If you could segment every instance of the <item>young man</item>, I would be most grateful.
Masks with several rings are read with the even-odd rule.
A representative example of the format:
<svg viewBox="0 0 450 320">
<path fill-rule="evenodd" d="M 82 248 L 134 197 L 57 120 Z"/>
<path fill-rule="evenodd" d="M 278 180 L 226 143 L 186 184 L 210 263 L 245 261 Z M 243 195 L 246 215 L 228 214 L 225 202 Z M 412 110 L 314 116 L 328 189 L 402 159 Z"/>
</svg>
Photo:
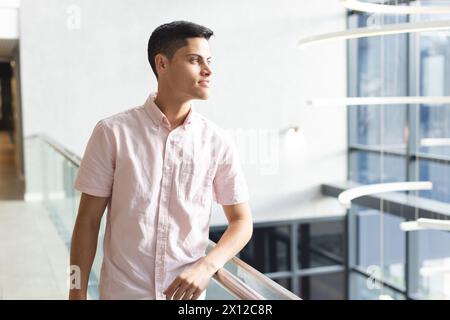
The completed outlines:
<svg viewBox="0 0 450 320">
<path fill-rule="evenodd" d="M 76 223 L 73 231 L 70 264 L 80 268 L 81 287 L 70 290 L 69 299 L 86 299 L 87 283 L 95 254 L 101 217 L 107 205 L 107 218 L 104 242 L 104 255 L 100 279 L 100 299 L 201 299 L 211 278 L 225 263 L 239 252 L 252 237 L 252 221 L 246 184 L 232 140 L 218 127 L 194 111 L 191 106 L 192 99 L 208 99 L 211 76 L 209 39 L 214 33 L 207 28 L 184 20 L 159 26 L 151 35 L 148 45 L 148 59 L 158 81 L 158 91 L 150 95 L 145 104 L 99 121 L 95 127 L 86 148 L 75 182 L 75 188 L 82 192 Z M 222 205 L 229 224 L 225 232 L 213 250 L 205 256 L 209 235 L 210 210 L 212 198 Z"/>
</svg>

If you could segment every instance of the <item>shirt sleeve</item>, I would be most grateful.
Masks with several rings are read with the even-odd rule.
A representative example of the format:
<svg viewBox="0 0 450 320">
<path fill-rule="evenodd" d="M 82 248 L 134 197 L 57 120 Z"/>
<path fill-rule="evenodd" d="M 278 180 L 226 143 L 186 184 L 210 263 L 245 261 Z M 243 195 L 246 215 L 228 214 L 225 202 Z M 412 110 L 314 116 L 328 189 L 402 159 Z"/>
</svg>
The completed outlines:
<svg viewBox="0 0 450 320">
<path fill-rule="evenodd" d="M 110 197 L 112 190 L 115 162 L 115 146 L 112 140 L 108 134 L 107 130 L 103 121 L 99 121 L 96 125 L 88 142 L 79 168 L 77 172 L 76 178 L 74 183 L 74 187 L 81 192 L 100 197 Z"/>
<path fill-rule="evenodd" d="M 249 193 L 244 174 L 241 167 L 237 151 L 235 145 L 231 141 L 227 141 L 224 151 L 219 161 L 219 164 L 213 182 L 213 198 L 218 204 L 225 205 L 231 205 L 245 202 L 249 200 Z"/>
</svg>

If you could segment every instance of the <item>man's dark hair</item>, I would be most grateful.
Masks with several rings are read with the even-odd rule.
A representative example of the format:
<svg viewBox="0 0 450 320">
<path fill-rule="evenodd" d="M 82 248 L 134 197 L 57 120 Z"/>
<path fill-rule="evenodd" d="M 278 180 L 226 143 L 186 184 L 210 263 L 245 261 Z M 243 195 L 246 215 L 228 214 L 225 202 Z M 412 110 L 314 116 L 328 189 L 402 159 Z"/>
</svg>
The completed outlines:
<svg viewBox="0 0 450 320">
<path fill-rule="evenodd" d="M 155 63 L 155 56 L 159 53 L 164 54 L 169 59 L 171 59 L 177 50 L 182 47 L 187 45 L 187 38 L 193 38 L 198 37 L 205 38 L 207 41 L 213 35 L 213 31 L 203 26 L 191 22 L 183 21 L 176 21 L 161 25 L 154 30 L 149 39 L 148 44 L 148 59 L 152 69 L 158 79 Z"/>
</svg>

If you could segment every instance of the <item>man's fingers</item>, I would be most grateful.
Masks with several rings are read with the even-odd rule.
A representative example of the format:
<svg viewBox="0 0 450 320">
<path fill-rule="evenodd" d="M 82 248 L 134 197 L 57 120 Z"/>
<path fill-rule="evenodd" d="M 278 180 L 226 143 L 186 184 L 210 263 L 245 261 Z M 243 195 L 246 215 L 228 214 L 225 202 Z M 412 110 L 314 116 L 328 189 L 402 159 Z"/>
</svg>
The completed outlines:
<svg viewBox="0 0 450 320">
<path fill-rule="evenodd" d="M 192 297 L 196 289 L 194 288 L 196 287 L 192 287 L 188 289 L 182 299 L 183 300 L 191 300 Z"/>
<path fill-rule="evenodd" d="M 169 287 L 163 292 L 166 296 L 166 299 L 170 300 L 173 294 L 179 285 L 180 285 L 181 281 L 178 277 L 169 285 Z"/>
<path fill-rule="evenodd" d="M 184 294 L 185 296 L 186 291 L 189 291 L 188 286 L 189 288 L 189 284 L 183 283 L 178 287 L 178 289 L 175 294 L 173 298 L 173 300 L 181 300 Z"/>
<path fill-rule="evenodd" d="M 192 300 L 197 300 L 203 291 L 199 290 L 196 290 L 193 295 L 191 299 Z"/>
</svg>

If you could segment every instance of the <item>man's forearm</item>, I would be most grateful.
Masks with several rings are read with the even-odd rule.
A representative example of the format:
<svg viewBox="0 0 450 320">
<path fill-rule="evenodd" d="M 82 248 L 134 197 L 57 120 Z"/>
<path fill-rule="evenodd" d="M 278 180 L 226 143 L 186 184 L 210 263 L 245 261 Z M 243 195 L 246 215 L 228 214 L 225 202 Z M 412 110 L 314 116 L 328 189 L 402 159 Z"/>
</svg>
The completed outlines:
<svg viewBox="0 0 450 320">
<path fill-rule="evenodd" d="M 87 295 L 87 288 L 89 276 L 95 256 L 97 245 L 99 229 L 100 225 L 79 219 L 78 218 L 74 228 L 71 245 L 70 260 L 70 265 L 78 267 L 80 271 L 79 277 L 79 287 L 72 288 L 77 282 L 73 283 L 71 280 L 71 287 L 69 295 L 69 299 L 86 299 Z"/>
<path fill-rule="evenodd" d="M 226 230 L 216 245 L 208 254 L 205 258 L 216 271 L 223 267 L 224 264 L 238 254 L 251 238 L 253 230 L 253 224 L 251 219 L 237 219 L 230 222 Z"/>
</svg>

